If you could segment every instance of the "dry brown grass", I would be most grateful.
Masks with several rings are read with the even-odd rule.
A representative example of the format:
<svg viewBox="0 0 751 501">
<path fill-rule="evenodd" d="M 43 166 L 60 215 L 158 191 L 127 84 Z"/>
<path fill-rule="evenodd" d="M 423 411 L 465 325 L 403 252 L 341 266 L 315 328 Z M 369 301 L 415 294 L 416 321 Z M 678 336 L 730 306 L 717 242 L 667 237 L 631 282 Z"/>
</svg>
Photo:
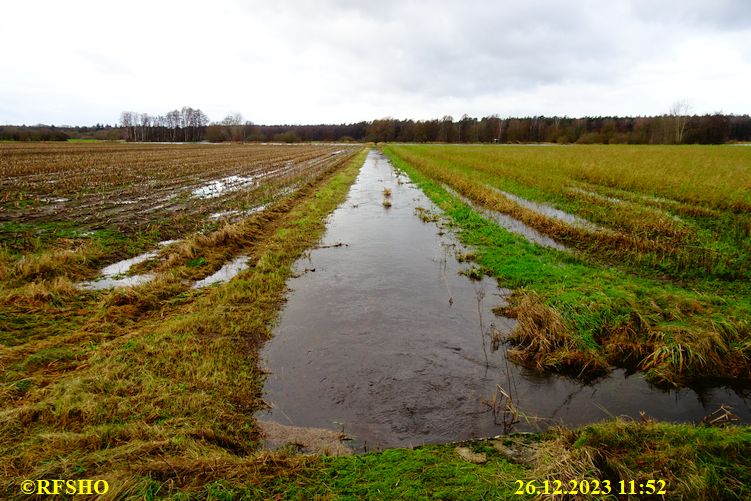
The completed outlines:
<svg viewBox="0 0 751 501">
<path fill-rule="evenodd" d="M 535 446 L 535 460 L 531 478 L 563 481 L 587 479 L 609 480 L 614 491 L 618 490 L 620 481 L 634 481 L 637 486 L 651 480 L 665 480 L 668 499 L 692 499 L 703 500 L 744 498 L 749 489 L 743 483 L 748 481 L 748 454 L 751 450 L 751 438 L 748 428 L 738 427 L 718 428 L 677 424 L 660 423 L 650 419 L 644 419 L 640 422 L 623 419 L 615 419 L 573 430 L 556 428 L 546 433 L 545 439 Z M 592 496 L 580 496 L 573 499 L 592 499 Z"/>
<path fill-rule="evenodd" d="M 258 367 L 258 348 L 268 338 L 294 259 L 317 240 L 324 227 L 325 216 L 344 198 L 350 182 L 354 180 L 359 164 L 352 161 L 340 175 L 340 165 L 333 166 L 325 177 L 306 186 L 268 211 L 163 251 L 155 280 L 142 286 L 100 293 L 80 292 L 65 302 L 83 301 L 82 323 L 72 324 L 56 333 L 11 347 L 0 347 L 0 365 L 4 369 L 0 386 L 0 460 L 2 477 L 12 482 L 3 486 L 9 496 L 18 495 L 13 483 L 25 478 L 104 478 L 110 480 L 113 492 L 126 496 L 145 496 L 155 485 L 165 493 L 172 488 L 197 489 L 212 479 L 273 475 L 296 471 L 295 460 L 279 455 L 256 454 L 259 436 L 252 414 L 261 407 L 263 376 Z M 188 256 L 205 256 L 212 267 L 228 252 L 241 249 L 251 253 L 254 266 L 226 285 L 193 292 L 182 278 L 195 272 L 185 263 Z M 26 295 L 46 301 L 46 292 L 31 287 Z M 41 331 L 47 310 L 37 317 Z M 56 286 L 63 291 L 65 283 L 61 279 Z"/>
<path fill-rule="evenodd" d="M 66 276 L 59 276 L 49 280 L 40 280 L 27 283 L 18 288 L 14 288 L 4 291 L 0 291 L 0 305 L 23 307 L 28 311 L 35 311 L 35 309 L 40 309 L 52 303 L 62 303 L 80 294 L 80 290 L 76 288 L 75 284 Z"/>
<path fill-rule="evenodd" d="M 736 331 L 731 323 L 724 326 L 706 322 L 688 326 L 652 326 L 654 319 L 642 318 L 635 311 L 630 320 L 602 332 L 596 341 L 603 349 L 596 351 L 583 345 L 556 309 L 543 303 L 535 293 L 518 292 L 512 297 L 511 306 L 499 309 L 498 313 L 518 319 L 517 324 L 507 340 L 513 347 L 507 352 L 510 358 L 528 367 L 542 371 L 551 369 L 585 379 L 596 377 L 607 373 L 611 365 L 644 371 L 653 383 L 665 386 L 680 386 L 692 381 L 710 378 L 717 381 L 748 378 L 747 369 L 751 353 L 751 343 L 739 344 L 741 339 L 748 339 L 748 334 Z"/>
<path fill-rule="evenodd" d="M 507 352 L 510 358 L 538 370 L 553 369 L 585 378 L 597 377 L 607 372 L 608 364 L 594 353 L 579 344 L 558 312 L 553 308 L 544 304 L 538 295 L 532 293 L 527 293 L 513 298 L 513 305 L 504 309 L 503 314 L 517 319 L 517 323 L 508 340 L 514 347 Z"/>
<path fill-rule="evenodd" d="M 40 255 L 27 255 L 18 260 L 10 274 L 13 280 L 23 283 L 39 279 L 50 279 L 61 276 L 65 276 L 69 278 L 84 278 L 91 273 L 90 259 L 92 259 L 91 252 L 66 250 L 54 250 Z"/>
</svg>

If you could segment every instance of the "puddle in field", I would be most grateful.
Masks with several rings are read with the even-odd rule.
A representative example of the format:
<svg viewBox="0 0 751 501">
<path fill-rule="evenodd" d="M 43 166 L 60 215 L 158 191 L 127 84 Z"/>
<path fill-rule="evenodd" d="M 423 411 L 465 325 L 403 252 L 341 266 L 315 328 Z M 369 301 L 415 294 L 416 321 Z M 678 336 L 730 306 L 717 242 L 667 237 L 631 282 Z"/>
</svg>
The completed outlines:
<svg viewBox="0 0 751 501">
<path fill-rule="evenodd" d="M 281 424 L 270 421 L 263 421 L 258 423 L 264 437 L 266 447 L 273 450 L 292 444 L 297 447 L 300 452 L 313 454 L 342 455 L 349 455 L 353 452 L 344 442 L 347 437 L 341 432 L 321 428 L 297 427 Z"/>
<path fill-rule="evenodd" d="M 154 278 L 153 274 L 140 274 L 123 277 L 105 276 L 94 280 L 80 283 L 78 286 L 83 289 L 88 290 L 100 290 L 125 287 L 135 286 L 144 284 L 150 281 Z"/>
<path fill-rule="evenodd" d="M 224 219 L 234 217 L 238 217 L 242 215 L 243 211 L 235 209 L 229 210 L 213 213 L 208 217 L 213 220 Z"/>
<path fill-rule="evenodd" d="M 142 274 L 125 276 L 132 266 L 156 257 L 160 251 L 153 250 L 133 257 L 114 263 L 102 268 L 100 277 L 93 280 L 79 283 L 78 287 L 88 290 L 98 290 L 141 285 L 148 282 L 154 278 L 154 274 Z M 179 241 L 180 240 L 167 240 L 158 243 L 159 247 L 164 247 Z"/>
<path fill-rule="evenodd" d="M 601 229 L 598 226 L 580 217 L 545 204 L 532 201 L 488 185 L 485 185 L 490 189 L 498 193 L 520 205 L 532 211 L 544 216 L 559 220 L 570 225 L 594 231 Z"/>
<path fill-rule="evenodd" d="M 236 275 L 248 267 L 248 256 L 245 255 L 237 257 L 230 261 L 224 264 L 221 268 L 211 275 L 195 282 L 192 286 L 193 290 L 217 283 L 231 280 Z"/>
<path fill-rule="evenodd" d="M 560 422 L 575 426 L 623 413 L 638 419 L 640 410 L 657 419 L 696 422 L 722 404 L 730 404 L 741 418 L 751 422 L 750 399 L 723 388 L 710 389 L 700 394 L 690 390 L 663 392 L 652 388 L 638 375 L 627 377 L 619 370 L 594 384 L 584 385 L 556 375 L 540 376 L 506 361 L 503 346 L 495 352 L 488 334 L 492 325 L 505 333 L 513 327 L 514 321 L 494 316 L 489 309 L 503 302 L 509 291 L 500 289 L 490 279 L 474 282 L 457 273 L 468 266 L 457 262 L 454 256 L 460 247 L 434 223 L 424 223 L 414 214 L 417 207 L 436 210 L 432 203 L 410 183 L 399 183 L 386 158 L 371 151 L 346 201 L 330 216 L 324 241 L 294 266 L 300 275 L 287 282 L 291 290 L 273 338 L 263 349 L 264 364 L 271 372 L 266 382 L 264 399 L 273 406 L 257 418 L 293 427 L 327 428 L 353 436 L 355 450 L 417 445 L 497 435 L 505 431 L 489 405 L 499 385 L 512 395 L 517 406 L 529 416 L 540 416 L 541 421 L 517 424 L 515 430 L 543 429 Z M 391 209 L 382 207 L 384 187 L 391 189 Z"/>
<path fill-rule="evenodd" d="M 488 209 L 476 203 L 472 200 L 459 193 L 444 183 L 442 186 L 446 191 L 483 216 L 491 220 L 512 233 L 522 236 L 529 241 L 542 246 L 559 250 L 566 251 L 567 248 L 546 235 L 527 225 L 521 221 L 506 214 Z"/>
<path fill-rule="evenodd" d="M 234 191 L 255 183 L 255 179 L 251 177 L 232 175 L 220 179 L 214 180 L 202 186 L 197 188 L 192 191 L 193 196 L 201 198 L 213 198 L 221 196 L 225 193 L 230 191 Z"/>
<path fill-rule="evenodd" d="M 283 197 L 290 195 L 299 189 L 299 185 L 292 185 L 284 188 L 278 191 L 271 202 L 263 204 L 244 210 L 235 209 L 217 212 L 210 215 L 210 219 L 214 220 L 223 219 L 229 219 L 234 220 L 264 211 L 275 201 Z"/>
</svg>

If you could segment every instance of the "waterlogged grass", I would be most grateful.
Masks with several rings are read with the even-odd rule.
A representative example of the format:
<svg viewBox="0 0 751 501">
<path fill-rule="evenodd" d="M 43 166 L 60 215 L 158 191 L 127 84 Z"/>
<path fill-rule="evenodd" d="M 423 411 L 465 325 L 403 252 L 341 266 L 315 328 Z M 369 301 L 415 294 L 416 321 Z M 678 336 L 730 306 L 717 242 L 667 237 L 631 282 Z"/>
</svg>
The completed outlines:
<svg viewBox="0 0 751 501">
<path fill-rule="evenodd" d="M 751 153 L 742 148 L 722 146 L 681 146 L 609 145 L 543 147 L 527 146 L 500 147 L 492 145 L 455 146 L 450 145 L 397 145 L 388 147 L 400 152 L 411 151 L 423 156 L 474 168 L 482 172 L 494 173 L 506 183 L 509 188 L 525 186 L 528 190 L 527 195 L 536 194 L 551 201 L 564 200 L 558 197 L 572 183 L 587 183 L 612 195 L 622 194 L 645 195 L 691 204 L 706 208 L 725 209 L 739 212 L 751 210 L 751 195 L 748 190 L 751 185 Z"/>
<path fill-rule="evenodd" d="M 68 227 L 81 232 L 106 229 L 119 233 L 129 239 L 145 234 L 161 233 L 161 240 L 178 238 L 194 232 L 210 232 L 219 226 L 216 215 L 245 207 L 252 208 L 278 199 L 356 153 L 358 146 L 308 145 L 290 147 L 261 145 L 235 145 L 219 148 L 209 145 L 186 144 L 176 145 L 131 144 L 111 142 L 82 143 L 38 143 L 4 143 L 0 149 L 0 177 L 3 187 L 0 191 L 0 245 L 22 253 L 43 251 L 46 244 L 61 240 L 63 236 L 52 229 Z M 225 184 L 228 179 L 252 179 L 258 183 L 232 187 Z"/>
<path fill-rule="evenodd" d="M 627 484 L 633 480 L 639 492 L 639 484 L 646 485 L 649 480 L 664 480 L 668 499 L 714 500 L 719 499 L 748 499 L 751 494 L 751 427 L 727 427 L 723 428 L 651 422 L 638 423 L 619 419 L 586 426 L 573 431 L 560 428 L 552 430 L 544 435 L 537 450 L 532 476 L 540 480 L 551 479 L 593 477 L 601 480 L 609 479 L 615 488 L 622 480 Z M 629 496 L 637 499 L 641 496 Z"/>
<path fill-rule="evenodd" d="M 393 145 L 388 150 L 432 178 L 450 185 L 464 195 L 489 208 L 506 213 L 598 260 L 614 265 L 626 264 L 643 275 L 702 281 L 708 278 L 747 281 L 751 275 L 751 152 L 729 147 L 636 147 L 632 146 L 532 147 Z M 545 203 L 576 215 L 607 230 L 595 232 L 573 227 L 518 204 L 493 190 L 502 190 L 533 201 Z"/>
<path fill-rule="evenodd" d="M 682 385 L 714 378 L 731 380 L 746 379 L 751 372 L 751 290 L 746 282 L 709 279 L 684 283 L 659 278 L 627 266 L 608 266 L 579 255 L 539 247 L 483 218 L 452 195 L 433 176 L 442 177 L 443 169 L 404 152 L 405 146 L 389 147 L 384 151 L 397 167 L 404 170 L 446 214 L 459 230 L 462 241 L 476 249 L 477 263 L 500 280 L 503 286 L 517 289 L 512 304 L 504 313 L 517 317 L 520 321 L 510 340 L 517 347 L 508 353 L 518 361 L 541 370 L 557 370 L 584 377 L 593 377 L 608 371 L 611 365 L 634 367 L 644 371 L 652 382 L 674 385 Z M 455 182 L 471 191 L 471 181 L 463 179 Z M 441 181 L 455 180 L 449 176 Z"/>
</svg>

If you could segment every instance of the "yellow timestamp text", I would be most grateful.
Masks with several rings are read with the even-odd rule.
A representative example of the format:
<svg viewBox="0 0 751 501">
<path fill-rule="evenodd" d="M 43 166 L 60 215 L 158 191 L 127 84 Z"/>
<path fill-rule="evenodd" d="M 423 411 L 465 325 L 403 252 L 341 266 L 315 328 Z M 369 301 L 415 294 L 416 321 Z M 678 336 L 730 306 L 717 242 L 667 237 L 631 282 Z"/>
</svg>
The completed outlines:
<svg viewBox="0 0 751 501">
<path fill-rule="evenodd" d="M 667 493 L 667 482 L 663 480 L 630 481 L 622 480 L 614 483 L 609 480 L 586 479 L 565 481 L 557 480 L 531 481 L 515 480 L 517 488 L 515 495 L 607 495 L 611 494 L 618 495 L 663 495 Z"/>
</svg>

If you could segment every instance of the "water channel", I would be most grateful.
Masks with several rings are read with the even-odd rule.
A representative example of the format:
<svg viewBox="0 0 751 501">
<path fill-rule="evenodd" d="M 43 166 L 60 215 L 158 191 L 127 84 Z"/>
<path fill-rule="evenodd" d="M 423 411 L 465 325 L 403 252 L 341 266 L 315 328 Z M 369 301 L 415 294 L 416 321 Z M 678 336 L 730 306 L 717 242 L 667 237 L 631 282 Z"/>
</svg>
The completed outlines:
<svg viewBox="0 0 751 501">
<path fill-rule="evenodd" d="M 457 261 L 456 254 L 464 251 L 449 232 L 434 222 L 424 222 L 416 215 L 417 209 L 438 210 L 404 175 L 397 174 L 384 156 L 371 150 L 345 202 L 330 216 L 324 241 L 295 264 L 297 275 L 287 283 L 291 291 L 273 336 L 262 352 L 268 374 L 264 399 L 273 407 L 257 419 L 289 426 L 340 430 L 352 438 L 356 451 L 452 441 L 496 435 L 509 430 L 498 410 L 498 385 L 512 397 L 514 405 L 529 418 L 514 425 L 514 431 L 544 429 L 556 423 L 578 425 L 622 414 L 638 419 L 641 411 L 656 419 L 675 421 L 698 421 L 724 403 L 746 422 L 751 421 L 751 394 L 724 388 L 711 388 L 701 392 L 688 389 L 667 392 L 651 387 L 639 373 L 628 376 L 621 369 L 587 386 L 562 376 L 536 374 L 505 360 L 503 344 L 495 351 L 490 332 L 509 333 L 515 321 L 493 315 L 490 309 L 502 303 L 509 292 L 487 277 L 475 282 L 458 272 L 471 266 Z"/>
</svg>

